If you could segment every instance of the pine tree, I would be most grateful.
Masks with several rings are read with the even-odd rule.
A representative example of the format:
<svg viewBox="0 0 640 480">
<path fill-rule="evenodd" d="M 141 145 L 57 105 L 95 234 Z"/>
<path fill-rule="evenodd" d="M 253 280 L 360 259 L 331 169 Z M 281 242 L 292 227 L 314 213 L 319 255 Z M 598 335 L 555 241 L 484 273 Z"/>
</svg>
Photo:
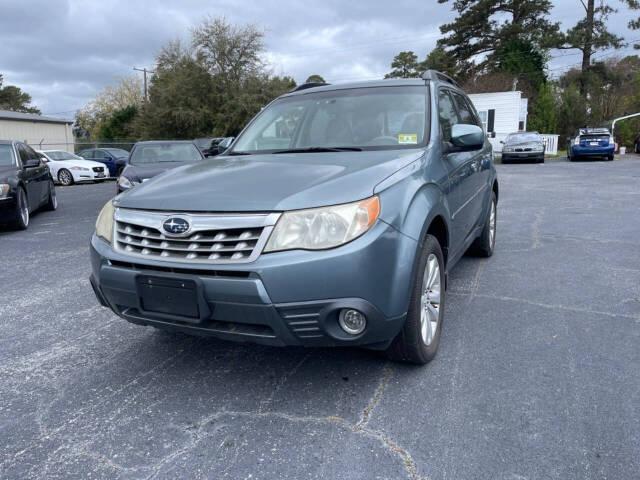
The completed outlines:
<svg viewBox="0 0 640 480">
<path fill-rule="evenodd" d="M 440 30 L 444 36 L 439 42 L 439 46 L 445 48 L 454 58 L 459 65 L 469 62 L 479 55 L 484 55 L 484 59 L 478 64 L 478 70 L 499 70 L 500 59 L 498 53 L 504 50 L 507 44 L 516 40 L 539 52 L 543 52 L 559 43 L 561 39 L 559 32 L 559 23 L 554 23 L 549 20 L 549 13 L 552 5 L 549 0 L 455 0 L 452 9 L 458 13 L 454 22 L 440 26 Z M 450 0 L 438 0 L 439 3 L 446 3 Z"/>
<path fill-rule="evenodd" d="M 385 75 L 385 78 L 419 78 L 422 73 L 417 55 L 412 51 L 402 51 L 394 57 L 391 66 L 393 69 L 390 73 Z"/>
</svg>

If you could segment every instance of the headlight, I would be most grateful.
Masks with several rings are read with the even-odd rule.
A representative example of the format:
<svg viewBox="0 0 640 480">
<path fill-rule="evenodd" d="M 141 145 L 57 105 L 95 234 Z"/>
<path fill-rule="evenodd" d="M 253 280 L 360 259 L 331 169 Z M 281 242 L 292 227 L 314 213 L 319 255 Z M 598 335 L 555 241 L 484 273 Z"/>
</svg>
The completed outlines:
<svg viewBox="0 0 640 480">
<path fill-rule="evenodd" d="M 318 250 L 332 248 L 342 245 L 358 237 L 370 229 L 375 222 L 379 214 L 380 206 L 378 197 L 374 196 L 361 201 L 347 204 L 303 210 L 286 212 L 279 219 L 266 245 L 265 252 L 299 249 Z"/>
<path fill-rule="evenodd" d="M 120 176 L 118 179 L 118 186 L 122 189 L 129 189 L 133 187 L 134 186 L 133 182 L 128 179 L 128 178 L 124 176 Z"/>
<path fill-rule="evenodd" d="M 503 150 L 503 152 L 514 152 L 514 148 L 512 147 L 504 147 Z"/>
<path fill-rule="evenodd" d="M 9 191 L 10 186 L 7 184 L 0 184 L 0 198 L 3 198 L 7 196 Z"/>
<path fill-rule="evenodd" d="M 80 171 L 89 171 L 89 168 L 82 167 L 76 166 L 74 166 L 70 168 L 71 170 Z"/>
<path fill-rule="evenodd" d="M 104 206 L 100 212 L 96 221 L 96 235 L 111 244 L 113 237 L 113 233 L 114 213 L 115 209 L 112 203 L 112 200 L 109 200 Z"/>
</svg>

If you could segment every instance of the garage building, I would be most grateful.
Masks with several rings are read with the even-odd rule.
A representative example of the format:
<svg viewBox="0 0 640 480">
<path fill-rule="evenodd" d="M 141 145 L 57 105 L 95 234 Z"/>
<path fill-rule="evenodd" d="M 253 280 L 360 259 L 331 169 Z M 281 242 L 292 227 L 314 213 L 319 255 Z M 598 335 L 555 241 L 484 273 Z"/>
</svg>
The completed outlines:
<svg viewBox="0 0 640 480">
<path fill-rule="evenodd" d="M 0 139 L 22 141 L 37 149 L 50 149 L 65 150 L 74 153 L 74 139 L 72 129 L 73 121 L 69 120 L 42 116 L 41 115 L 17 112 L 5 110 L 0 110 Z"/>
</svg>

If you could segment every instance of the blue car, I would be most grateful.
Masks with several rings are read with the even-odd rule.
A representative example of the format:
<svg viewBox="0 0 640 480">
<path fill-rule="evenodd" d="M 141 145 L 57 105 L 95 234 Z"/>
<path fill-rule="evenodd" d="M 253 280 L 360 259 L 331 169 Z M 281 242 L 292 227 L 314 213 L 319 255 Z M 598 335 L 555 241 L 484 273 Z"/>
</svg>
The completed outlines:
<svg viewBox="0 0 640 480">
<path fill-rule="evenodd" d="M 602 157 L 610 161 L 614 160 L 615 143 L 614 139 L 609 130 L 605 128 L 583 128 L 577 131 L 568 139 L 567 152 L 569 161 L 575 161 L 584 158 Z"/>
<path fill-rule="evenodd" d="M 129 152 L 123 149 L 115 148 L 98 148 L 94 149 L 81 150 L 78 154 L 79 156 L 89 160 L 105 164 L 108 169 L 110 177 L 118 177 L 125 167 Z"/>
<path fill-rule="evenodd" d="M 498 186 L 491 147 L 473 104 L 453 80 L 438 72 L 427 71 L 422 79 L 399 79 L 338 85 L 303 85 L 271 102 L 252 120 L 226 152 L 212 159 L 177 167 L 123 193 L 107 203 L 99 214 L 90 248 L 92 270 L 90 281 L 99 302 L 129 322 L 201 335 L 280 346 L 359 346 L 383 351 L 394 360 L 423 364 L 434 358 L 441 338 L 448 273 L 468 250 L 485 257 L 491 256 L 495 246 Z"/>
</svg>

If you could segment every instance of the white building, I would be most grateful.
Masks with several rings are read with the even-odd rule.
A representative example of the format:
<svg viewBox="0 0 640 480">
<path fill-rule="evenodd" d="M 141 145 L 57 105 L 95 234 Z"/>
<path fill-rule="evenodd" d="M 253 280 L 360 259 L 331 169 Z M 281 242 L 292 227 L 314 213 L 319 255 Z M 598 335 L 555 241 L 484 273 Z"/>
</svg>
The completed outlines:
<svg viewBox="0 0 640 480">
<path fill-rule="evenodd" d="M 495 138 L 490 139 L 495 151 L 501 151 L 501 146 L 500 142 L 510 133 L 527 130 L 527 117 L 528 99 L 522 97 L 521 91 L 508 91 L 506 92 L 500 92 L 473 94 L 468 95 L 482 119 L 486 132 L 495 132 Z"/>
<path fill-rule="evenodd" d="M 37 149 L 52 149 L 65 150 L 74 153 L 74 139 L 72 129 L 73 121 L 41 116 L 42 115 L 23 113 L 4 110 L 0 110 L 0 139 L 5 140 L 15 140 L 22 141 Z"/>
</svg>

